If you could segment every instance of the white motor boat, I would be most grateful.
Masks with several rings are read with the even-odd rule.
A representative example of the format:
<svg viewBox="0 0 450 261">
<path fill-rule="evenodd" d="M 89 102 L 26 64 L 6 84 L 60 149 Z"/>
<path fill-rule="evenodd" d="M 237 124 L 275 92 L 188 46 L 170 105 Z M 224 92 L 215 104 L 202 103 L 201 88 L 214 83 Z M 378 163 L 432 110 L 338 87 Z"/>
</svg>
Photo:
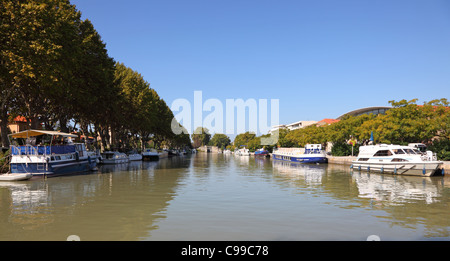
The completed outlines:
<svg viewBox="0 0 450 261">
<path fill-rule="evenodd" d="M 238 150 L 235 152 L 235 155 L 242 156 L 250 156 L 250 153 L 248 149 L 247 148 L 243 148 Z"/>
<path fill-rule="evenodd" d="M 33 175 L 30 173 L 7 173 L 5 174 L 1 174 L 0 177 L 0 181 L 19 181 L 26 180 L 30 179 Z"/>
<path fill-rule="evenodd" d="M 130 161 L 138 161 L 142 160 L 142 154 L 136 153 L 130 153 L 132 154 L 128 154 L 128 157 Z"/>
<path fill-rule="evenodd" d="M 142 156 L 143 160 L 159 160 L 159 154 L 157 150 L 153 149 L 146 149 L 142 152 Z"/>
<path fill-rule="evenodd" d="M 387 173 L 401 175 L 426 176 L 431 176 L 441 172 L 443 161 L 437 161 L 436 154 L 430 151 L 423 153 L 416 149 L 408 146 L 380 144 L 376 145 L 362 146 L 359 149 L 359 154 L 356 160 L 352 162 L 351 169 L 372 172 Z"/>
<path fill-rule="evenodd" d="M 102 163 L 105 164 L 117 164 L 130 162 L 128 156 L 124 153 L 119 152 L 115 151 L 107 151 L 102 153 L 101 152 L 102 159 Z"/>
</svg>

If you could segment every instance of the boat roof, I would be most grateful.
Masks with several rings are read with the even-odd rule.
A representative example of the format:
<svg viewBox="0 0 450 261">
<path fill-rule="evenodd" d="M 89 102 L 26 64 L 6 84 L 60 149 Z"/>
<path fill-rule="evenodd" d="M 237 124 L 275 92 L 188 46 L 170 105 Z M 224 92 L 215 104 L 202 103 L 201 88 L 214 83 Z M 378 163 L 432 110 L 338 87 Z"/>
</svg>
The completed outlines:
<svg viewBox="0 0 450 261">
<path fill-rule="evenodd" d="M 408 146 L 404 145 L 388 144 L 378 144 L 374 145 L 370 145 L 362 146 L 361 145 L 360 150 L 365 150 L 376 149 L 380 150 L 381 149 L 413 149 L 413 147 Z"/>
<path fill-rule="evenodd" d="M 73 134 L 56 131 L 40 130 L 25 130 L 25 131 L 14 133 L 9 135 L 10 137 L 15 138 L 25 138 L 37 136 L 46 135 L 50 135 L 55 136 L 57 135 L 67 137 L 78 137 L 78 136 Z"/>
</svg>

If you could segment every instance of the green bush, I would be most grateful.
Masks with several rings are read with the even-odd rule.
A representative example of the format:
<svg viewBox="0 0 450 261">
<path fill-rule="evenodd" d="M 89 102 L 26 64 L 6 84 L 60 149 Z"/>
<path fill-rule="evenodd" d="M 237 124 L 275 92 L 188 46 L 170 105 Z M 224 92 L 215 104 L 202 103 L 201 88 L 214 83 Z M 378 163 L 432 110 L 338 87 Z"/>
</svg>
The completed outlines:
<svg viewBox="0 0 450 261">
<path fill-rule="evenodd" d="M 438 139 L 440 140 L 436 140 L 431 144 L 433 145 L 428 146 L 428 149 L 436 153 L 437 155 L 438 160 L 449 161 L 450 161 L 450 140 L 448 139 Z"/>
<path fill-rule="evenodd" d="M 9 171 L 9 150 L 5 152 L 0 151 L 0 173 L 5 173 Z"/>
<path fill-rule="evenodd" d="M 346 143 L 335 143 L 332 148 L 331 153 L 334 156 L 348 156 L 352 155 L 352 146 Z M 356 156 L 358 155 L 359 151 L 359 146 L 358 144 L 354 146 L 353 151 L 353 155 Z"/>
</svg>

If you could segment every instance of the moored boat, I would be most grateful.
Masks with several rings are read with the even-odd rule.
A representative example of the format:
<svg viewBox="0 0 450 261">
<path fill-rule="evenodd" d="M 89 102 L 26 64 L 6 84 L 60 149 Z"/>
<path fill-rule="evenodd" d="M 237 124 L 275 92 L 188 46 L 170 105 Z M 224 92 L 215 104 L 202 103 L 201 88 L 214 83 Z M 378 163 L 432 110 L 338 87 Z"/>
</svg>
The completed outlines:
<svg viewBox="0 0 450 261">
<path fill-rule="evenodd" d="M 101 152 L 102 159 L 101 163 L 104 164 L 118 164 L 130 162 L 128 156 L 124 153 L 119 152 L 115 151 L 106 151 L 102 153 Z"/>
<path fill-rule="evenodd" d="M 322 150 L 322 144 L 308 144 L 303 148 L 279 148 L 273 151 L 272 156 L 273 159 L 298 163 L 328 163 L 327 159 L 326 154 L 324 150 Z"/>
<path fill-rule="evenodd" d="M 235 153 L 235 155 L 240 156 L 250 156 L 250 153 L 248 149 L 246 148 L 242 148 L 238 150 Z"/>
<path fill-rule="evenodd" d="M 381 144 L 376 145 L 362 146 L 359 149 L 359 154 L 356 160 L 352 162 L 351 168 L 354 170 L 358 170 L 372 172 L 386 173 L 400 175 L 425 176 L 431 176 L 440 173 L 443 163 L 442 161 L 438 161 L 435 154 L 430 151 L 423 153 L 418 150 L 408 146 Z"/>
<path fill-rule="evenodd" d="M 129 159 L 129 161 L 138 161 L 142 160 L 142 154 L 138 153 L 135 151 L 130 151 L 127 155 Z"/>
<path fill-rule="evenodd" d="M 13 145 L 10 145 L 11 154 L 10 169 L 11 174 L 31 174 L 34 176 L 50 176 L 65 175 L 95 170 L 97 165 L 96 160 L 91 158 L 87 151 L 84 143 L 73 143 L 70 138 L 78 136 L 72 134 L 56 131 L 34 130 L 27 130 L 18 133 L 10 134 L 9 137 L 13 139 Z M 48 143 L 51 145 L 35 145 L 41 143 L 45 144 Z"/>
<path fill-rule="evenodd" d="M 1 174 L 0 177 L 0 181 L 19 181 L 26 180 L 30 179 L 33 175 L 30 173 L 7 173 L 5 174 Z"/>
<path fill-rule="evenodd" d="M 145 149 L 142 153 L 142 159 L 145 160 L 159 160 L 159 155 L 157 151 L 158 150 L 152 149 Z"/>
<path fill-rule="evenodd" d="M 262 148 L 263 149 L 259 149 L 254 152 L 254 156 L 257 157 L 269 157 L 269 152 L 266 150 Z"/>
<path fill-rule="evenodd" d="M 229 155 L 232 154 L 231 150 L 227 149 L 226 148 L 223 152 L 223 154 Z"/>
<path fill-rule="evenodd" d="M 168 151 L 163 150 L 163 151 L 158 152 L 158 157 L 159 159 L 168 158 L 169 156 L 169 155 Z"/>
</svg>

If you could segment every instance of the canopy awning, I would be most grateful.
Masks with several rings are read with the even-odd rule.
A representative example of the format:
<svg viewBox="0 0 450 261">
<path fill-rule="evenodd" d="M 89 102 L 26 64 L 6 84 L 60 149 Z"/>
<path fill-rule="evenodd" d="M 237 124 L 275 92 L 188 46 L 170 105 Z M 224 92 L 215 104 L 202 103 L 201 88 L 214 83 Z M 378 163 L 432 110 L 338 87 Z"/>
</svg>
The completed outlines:
<svg viewBox="0 0 450 261">
<path fill-rule="evenodd" d="M 78 137 L 78 136 L 73 134 L 56 131 L 38 130 L 26 130 L 24 131 L 8 135 L 11 137 L 14 138 L 25 138 L 43 135 L 50 135 L 55 136 L 57 135 L 67 137 Z"/>
</svg>

